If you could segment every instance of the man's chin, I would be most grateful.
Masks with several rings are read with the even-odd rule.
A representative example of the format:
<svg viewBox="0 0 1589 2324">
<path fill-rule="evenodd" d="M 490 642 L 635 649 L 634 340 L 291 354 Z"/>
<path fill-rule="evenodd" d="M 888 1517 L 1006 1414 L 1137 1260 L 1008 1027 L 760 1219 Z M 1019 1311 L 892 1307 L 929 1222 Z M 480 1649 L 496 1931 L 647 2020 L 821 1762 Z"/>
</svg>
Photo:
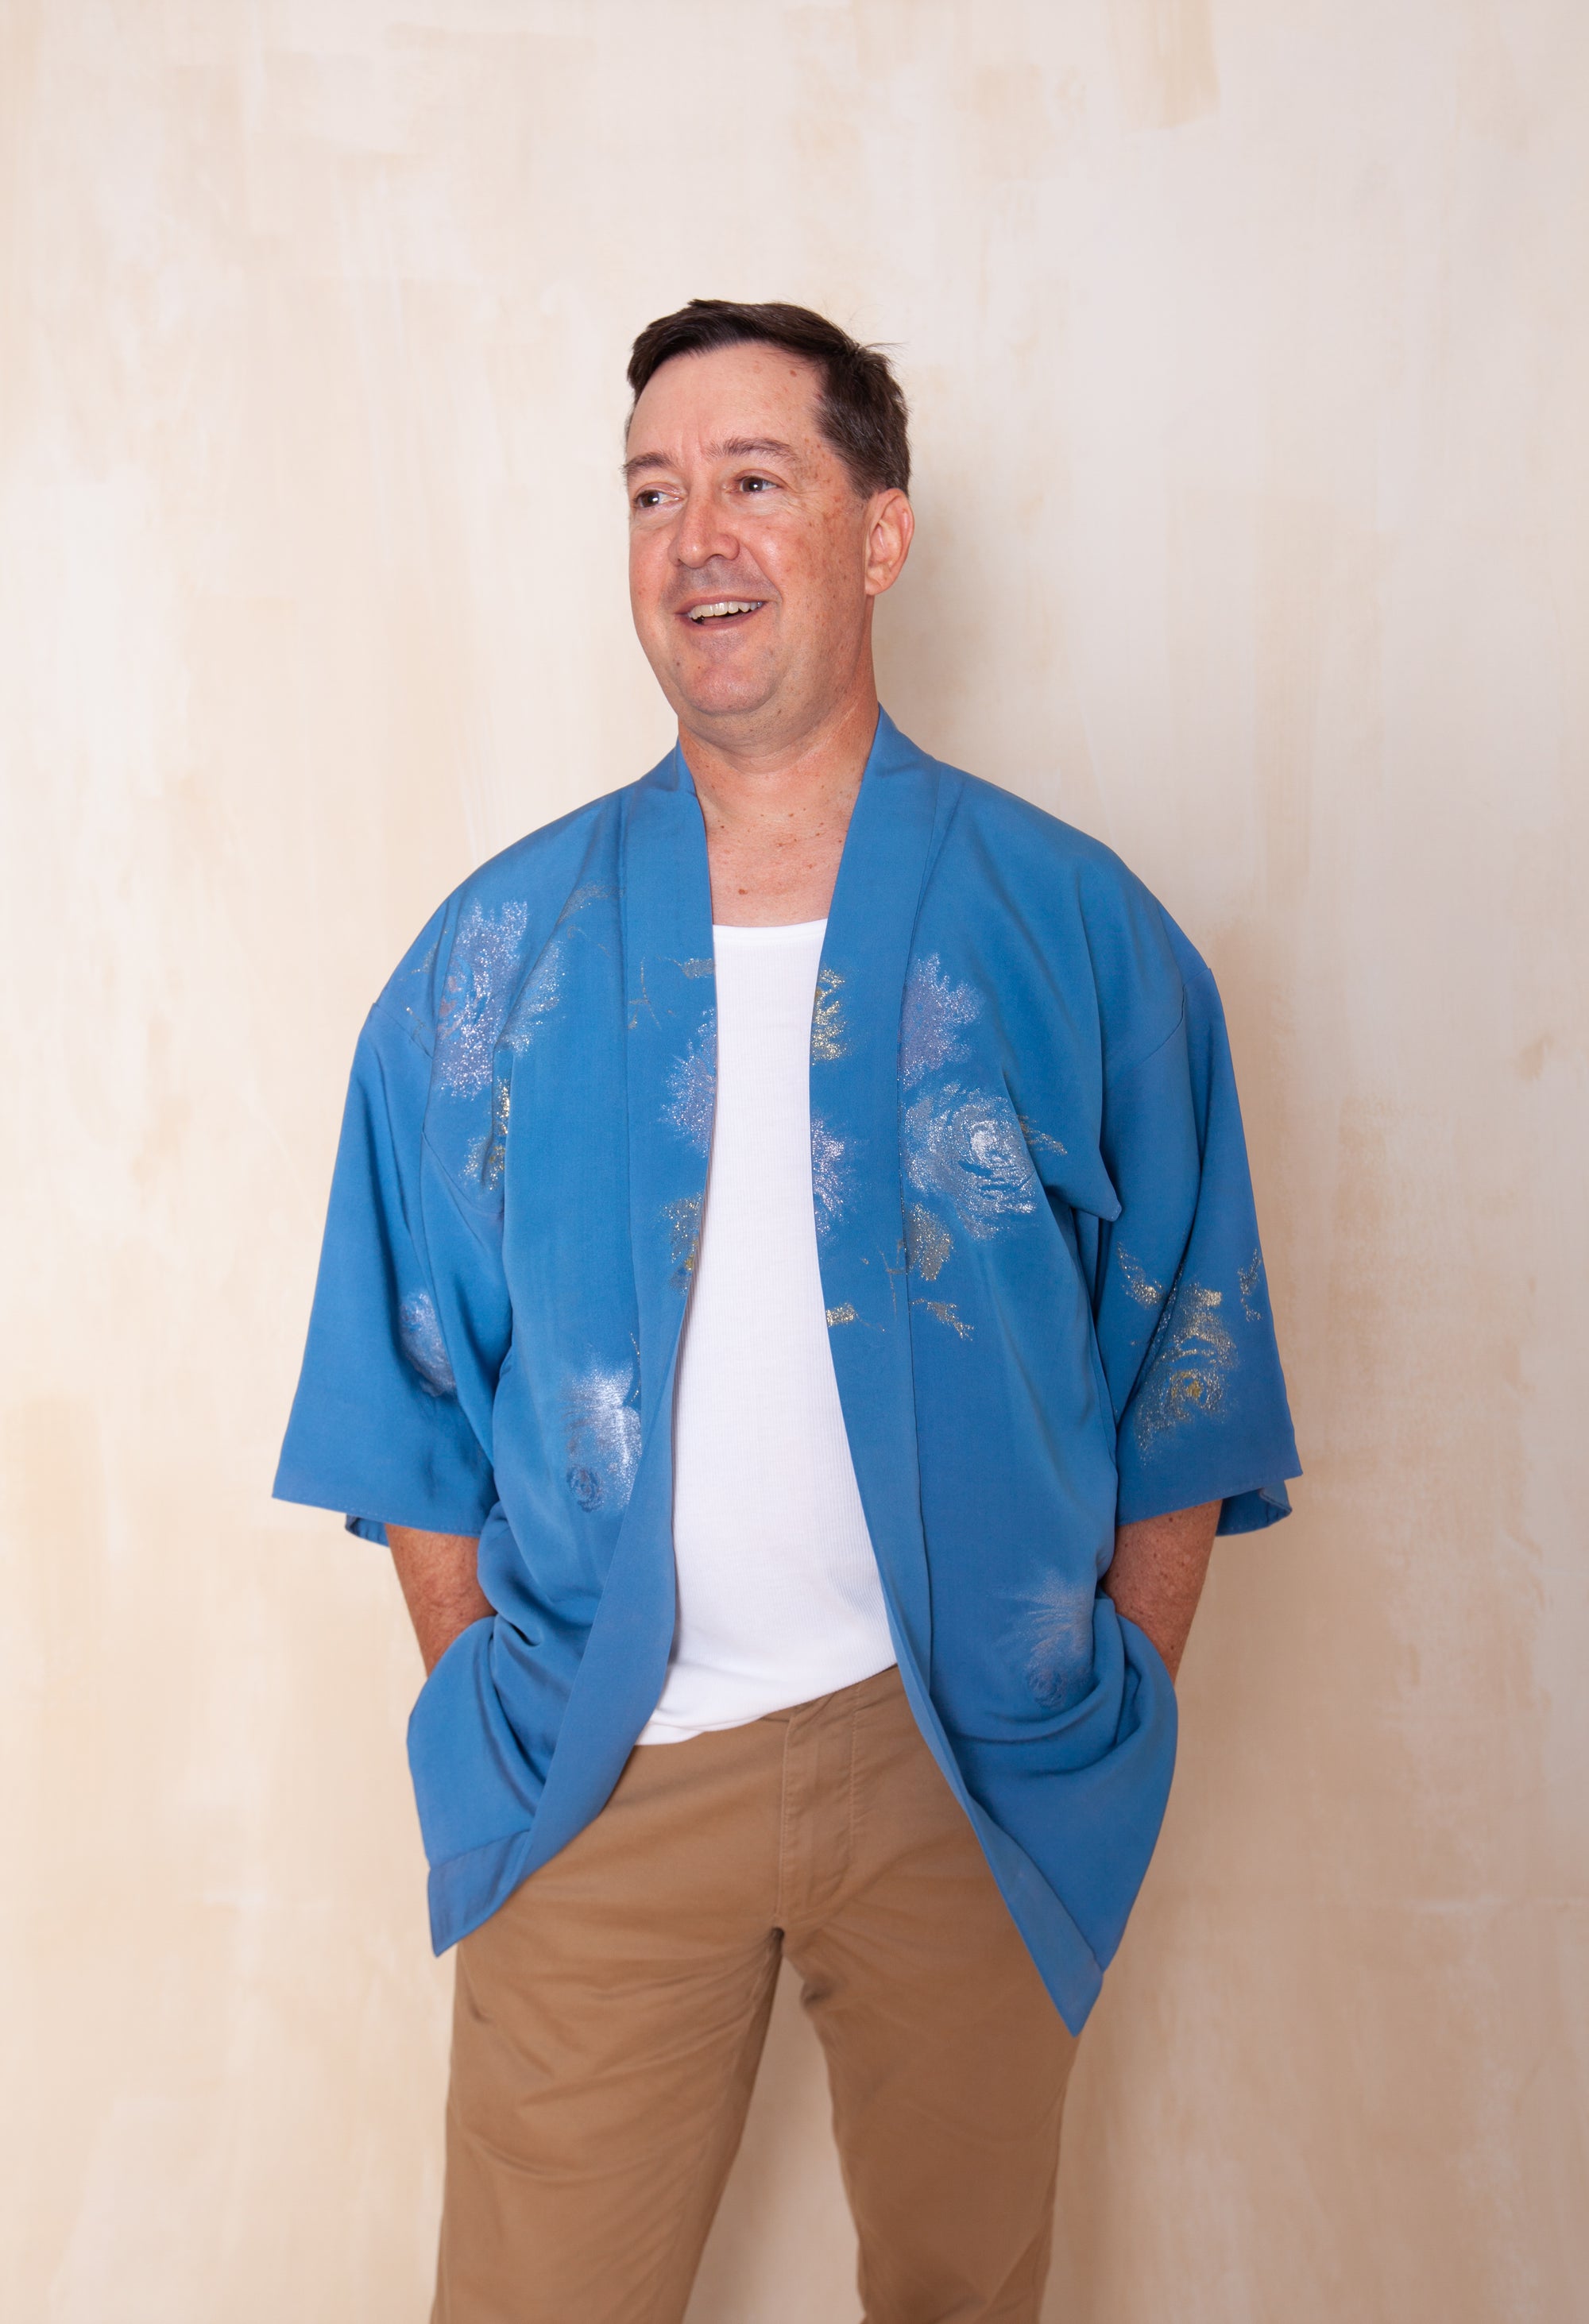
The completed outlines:
<svg viewBox="0 0 1589 2324">
<path fill-rule="evenodd" d="M 672 706 L 682 721 L 707 732 L 755 720 L 775 703 L 780 690 L 779 681 L 763 670 L 757 673 L 711 672 L 686 677 L 674 672 L 674 683 L 668 690 Z"/>
</svg>

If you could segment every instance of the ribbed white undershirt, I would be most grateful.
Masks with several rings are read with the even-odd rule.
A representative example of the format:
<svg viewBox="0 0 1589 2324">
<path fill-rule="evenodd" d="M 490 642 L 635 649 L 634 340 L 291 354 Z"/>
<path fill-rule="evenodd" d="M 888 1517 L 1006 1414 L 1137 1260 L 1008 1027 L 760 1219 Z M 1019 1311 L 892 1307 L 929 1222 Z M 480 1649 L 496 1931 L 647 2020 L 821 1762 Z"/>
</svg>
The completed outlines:
<svg viewBox="0 0 1589 2324">
<path fill-rule="evenodd" d="M 879 1576 L 857 1489 L 830 1353 L 813 1214 L 808 1083 L 813 1005 L 826 921 L 776 927 L 714 927 L 718 1058 L 715 1125 L 700 1246 L 680 1352 L 676 1390 L 674 1522 L 679 1618 L 663 1692 L 639 1743 L 670 1743 L 747 1721 L 862 1680 L 895 1662 Z"/>
</svg>

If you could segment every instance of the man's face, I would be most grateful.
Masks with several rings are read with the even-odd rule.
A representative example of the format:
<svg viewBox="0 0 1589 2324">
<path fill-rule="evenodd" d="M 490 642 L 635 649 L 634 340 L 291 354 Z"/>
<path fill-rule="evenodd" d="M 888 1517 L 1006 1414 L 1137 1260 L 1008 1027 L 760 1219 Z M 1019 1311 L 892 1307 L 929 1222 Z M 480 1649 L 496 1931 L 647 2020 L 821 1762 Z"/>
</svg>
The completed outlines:
<svg viewBox="0 0 1589 2324">
<path fill-rule="evenodd" d="M 724 743 L 773 744 L 814 727 L 849 691 L 869 639 L 872 598 L 894 579 L 909 541 L 909 511 L 898 493 L 863 497 L 818 423 L 818 374 L 810 364 L 770 346 L 752 344 L 670 360 L 647 383 L 631 421 L 627 445 L 631 600 L 637 632 L 658 681 L 685 728 Z M 893 539 L 887 519 L 904 510 L 903 540 Z"/>
</svg>

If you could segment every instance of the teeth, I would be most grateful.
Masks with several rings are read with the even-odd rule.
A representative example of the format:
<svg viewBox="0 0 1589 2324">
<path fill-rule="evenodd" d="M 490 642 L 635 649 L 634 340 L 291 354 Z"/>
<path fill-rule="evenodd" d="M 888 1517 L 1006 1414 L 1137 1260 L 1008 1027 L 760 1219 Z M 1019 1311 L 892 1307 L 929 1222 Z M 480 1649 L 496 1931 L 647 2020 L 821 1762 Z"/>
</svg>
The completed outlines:
<svg viewBox="0 0 1589 2324">
<path fill-rule="evenodd" d="M 697 622 L 730 614 L 751 612 L 757 609 L 754 601 L 724 600 L 692 609 L 689 618 Z"/>
</svg>

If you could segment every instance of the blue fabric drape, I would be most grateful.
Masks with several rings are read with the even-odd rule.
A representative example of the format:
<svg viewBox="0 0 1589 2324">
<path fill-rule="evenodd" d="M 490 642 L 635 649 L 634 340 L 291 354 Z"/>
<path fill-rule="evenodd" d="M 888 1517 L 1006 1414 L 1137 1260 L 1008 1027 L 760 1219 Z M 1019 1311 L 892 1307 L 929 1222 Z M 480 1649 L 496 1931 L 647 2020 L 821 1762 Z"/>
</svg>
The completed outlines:
<svg viewBox="0 0 1589 2324">
<path fill-rule="evenodd" d="M 1155 1844 L 1174 1762 L 1175 1694 L 1153 1646 L 1099 1591 L 1118 1522 L 1221 1499 L 1223 1531 L 1249 1530 L 1284 1516 L 1296 1456 L 1270 1316 L 1228 1045 L 1213 979 L 1159 906 L 1107 850 L 1016 798 L 926 757 L 881 718 L 831 906 L 812 1028 L 812 1194 L 836 1377 L 907 1692 L 924 1736 L 967 1813 L 1056 2003 L 1074 2029 L 1089 2010 Z M 640 782 L 529 836 L 468 879 L 424 930 L 369 1015 L 355 1061 L 306 1354 L 275 1489 L 383 1540 L 386 1522 L 480 1536 L 480 1579 L 494 1612 L 455 1642 L 423 1687 L 409 1731 L 439 1950 L 476 1926 L 599 1811 L 661 1690 L 674 1623 L 670 1425 L 674 1366 L 704 1203 L 716 1076 L 710 900 L 703 825 L 688 769 L 677 750 Z"/>
</svg>

